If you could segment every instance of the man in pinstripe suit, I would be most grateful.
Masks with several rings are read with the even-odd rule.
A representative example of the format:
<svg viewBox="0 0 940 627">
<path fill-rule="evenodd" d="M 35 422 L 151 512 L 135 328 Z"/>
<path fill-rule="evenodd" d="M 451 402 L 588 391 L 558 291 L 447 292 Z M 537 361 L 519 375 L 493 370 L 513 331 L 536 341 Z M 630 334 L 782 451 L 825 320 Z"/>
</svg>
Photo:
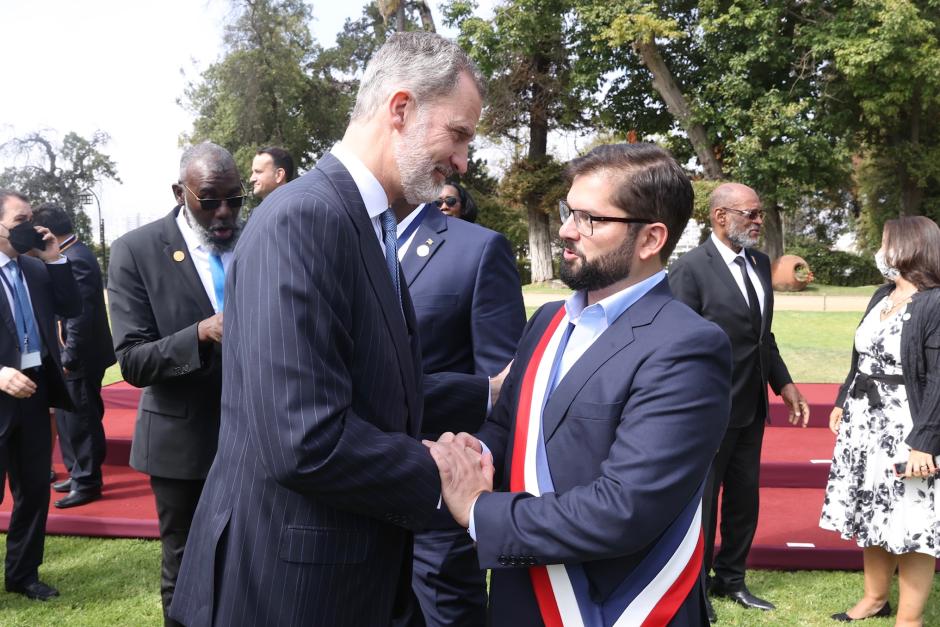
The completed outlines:
<svg viewBox="0 0 940 627">
<path fill-rule="evenodd" d="M 413 530 L 422 528 L 439 504 L 441 485 L 436 465 L 416 437 L 422 427 L 421 359 L 412 304 L 395 255 L 395 220 L 387 208 L 399 198 L 415 204 L 435 198 L 449 173 L 466 170 L 468 148 L 481 112 L 483 88 L 477 69 L 459 48 L 435 34 L 398 32 L 376 53 L 365 73 L 345 138 L 312 171 L 268 197 L 243 234 L 227 276 L 221 432 L 218 450 L 195 516 L 170 614 L 186 625 L 388 625 L 413 604 L 410 574 Z M 424 431 L 434 431 L 436 422 L 464 411 L 481 413 L 486 404 L 486 377 L 444 375 L 424 383 Z"/>
</svg>

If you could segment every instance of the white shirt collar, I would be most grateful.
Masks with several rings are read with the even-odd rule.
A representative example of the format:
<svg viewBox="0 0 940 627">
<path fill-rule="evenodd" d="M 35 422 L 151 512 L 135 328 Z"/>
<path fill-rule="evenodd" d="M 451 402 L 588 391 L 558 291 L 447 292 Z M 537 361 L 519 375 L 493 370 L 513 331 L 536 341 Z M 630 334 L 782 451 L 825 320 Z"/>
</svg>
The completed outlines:
<svg viewBox="0 0 940 627">
<path fill-rule="evenodd" d="M 384 189 L 375 176 L 355 154 L 344 146 L 341 142 L 337 142 L 330 151 L 349 172 L 361 195 L 368 214 L 370 218 L 375 218 L 385 212 L 389 207 L 388 199 Z"/>
<path fill-rule="evenodd" d="M 12 261 L 13 260 L 9 256 L 2 252 L 0 252 L 0 267 L 4 267 L 6 266 L 8 262 Z"/>
<path fill-rule="evenodd" d="M 401 221 L 397 226 L 397 234 L 400 236 L 409 226 L 415 219 L 418 215 L 424 208 L 426 204 L 422 204 L 418 206 Z"/>
<path fill-rule="evenodd" d="M 186 210 L 185 206 L 181 206 L 176 218 L 176 222 L 185 242 L 187 247 L 190 251 L 197 250 L 203 250 L 209 252 L 208 248 L 204 246 L 202 241 L 194 230 L 190 225 L 185 214 Z"/>
<path fill-rule="evenodd" d="M 666 274 L 664 270 L 660 271 L 644 280 L 623 289 L 589 306 L 587 304 L 587 295 L 585 291 L 577 291 L 566 300 L 565 305 L 568 317 L 571 322 L 577 323 L 586 310 L 596 310 L 602 313 L 607 326 L 611 325 L 620 315 L 665 278 Z"/>
<path fill-rule="evenodd" d="M 737 254 L 729 247 L 725 244 L 712 232 L 710 236 L 725 263 L 730 266 L 737 257 L 743 257 L 747 263 L 745 252 L 746 248 L 742 248 Z"/>
</svg>

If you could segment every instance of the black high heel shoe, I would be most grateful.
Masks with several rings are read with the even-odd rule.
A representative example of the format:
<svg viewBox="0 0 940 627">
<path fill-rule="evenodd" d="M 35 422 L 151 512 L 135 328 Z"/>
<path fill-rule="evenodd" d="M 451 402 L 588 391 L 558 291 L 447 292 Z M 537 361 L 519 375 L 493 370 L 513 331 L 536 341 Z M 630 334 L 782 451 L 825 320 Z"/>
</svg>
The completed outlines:
<svg viewBox="0 0 940 627">
<path fill-rule="evenodd" d="M 842 622 L 850 622 L 864 620 L 871 618 L 887 617 L 891 615 L 892 609 L 890 605 L 890 601 L 886 601 L 886 603 L 875 613 L 867 617 L 855 619 L 848 616 L 846 612 L 831 615 L 832 620 Z"/>
</svg>

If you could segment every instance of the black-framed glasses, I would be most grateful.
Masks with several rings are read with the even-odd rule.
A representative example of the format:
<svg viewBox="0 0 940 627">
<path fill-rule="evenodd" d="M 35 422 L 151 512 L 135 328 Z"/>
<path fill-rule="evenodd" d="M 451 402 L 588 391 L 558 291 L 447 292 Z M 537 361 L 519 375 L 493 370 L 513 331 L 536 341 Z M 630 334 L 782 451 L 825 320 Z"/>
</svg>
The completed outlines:
<svg viewBox="0 0 940 627">
<path fill-rule="evenodd" d="M 628 218 L 601 216 L 596 216 L 591 214 L 586 210 L 572 209 L 565 200 L 559 200 L 559 213 L 562 224 L 566 223 L 569 217 L 573 218 L 575 226 L 580 234 L 586 236 L 593 236 L 594 222 L 615 222 L 633 224 L 653 224 L 653 220 L 642 218 Z"/>
<path fill-rule="evenodd" d="M 190 189 L 186 184 L 181 182 L 185 189 L 189 191 L 200 203 L 201 209 L 209 211 L 214 211 L 218 209 L 224 200 L 230 209 L 240 209 L 247 195 L 242 188 L 242 195 L 221 199 L 207 198 L 199 198 L 197 194 Z"/>
<path fill-rule="evenodd" d="M 744 210 L 727 207 L 721 207 L 722 210 L 734 212 L 745 217 L 751 221 L 755 221 L 760 218 L 762 221 L 765 215 L 765 211 L 759 208 Z"/>
<path fill-rule="evenodd" d="M 454 207 L 460 200 L 456 197 L 452 196 L 448 196 L 442 199 L 438 198 L 433 201 L 437 208 L 441 208 L 445 204 L 449 207 Z"/>
</svg>

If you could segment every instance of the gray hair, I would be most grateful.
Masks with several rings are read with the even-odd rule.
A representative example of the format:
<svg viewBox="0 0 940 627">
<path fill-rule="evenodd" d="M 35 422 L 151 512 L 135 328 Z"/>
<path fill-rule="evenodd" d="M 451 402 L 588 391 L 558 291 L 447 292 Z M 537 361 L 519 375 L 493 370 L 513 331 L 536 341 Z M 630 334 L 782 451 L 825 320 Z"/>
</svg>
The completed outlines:
<svg viewBox="0 0 940 627">
<path fill-rule="evenodd" d="M 352 120 L 370 118 L 394 90 L 405 89 L 413 94 L 417 104 L 421 106 L 439 97 L 448 95 L 453 92 L 462 73 L 466 73 L 474 82 L 481 98 L 485 97 L 485 87 L 482 75 L 474 62 L 454 43 L 434 33 L 417 31 L 394 33 L 375 54 L 369 62 L 362 77 L 354 109 L 351 116 Z"/>
<path fill-rule="evenodd" d="M 231 169 L 237 171 L 237 166 L 230 152 L 224 148 L 214 143 L 206 141 L 188 148 L 183 154 L 180 161 L 179 178 L 181 182 L 185 179 L 187 171 L 192 164 L 201 163 L 207 166 L 210 171 L 220 173 Z"/>
</svg>

